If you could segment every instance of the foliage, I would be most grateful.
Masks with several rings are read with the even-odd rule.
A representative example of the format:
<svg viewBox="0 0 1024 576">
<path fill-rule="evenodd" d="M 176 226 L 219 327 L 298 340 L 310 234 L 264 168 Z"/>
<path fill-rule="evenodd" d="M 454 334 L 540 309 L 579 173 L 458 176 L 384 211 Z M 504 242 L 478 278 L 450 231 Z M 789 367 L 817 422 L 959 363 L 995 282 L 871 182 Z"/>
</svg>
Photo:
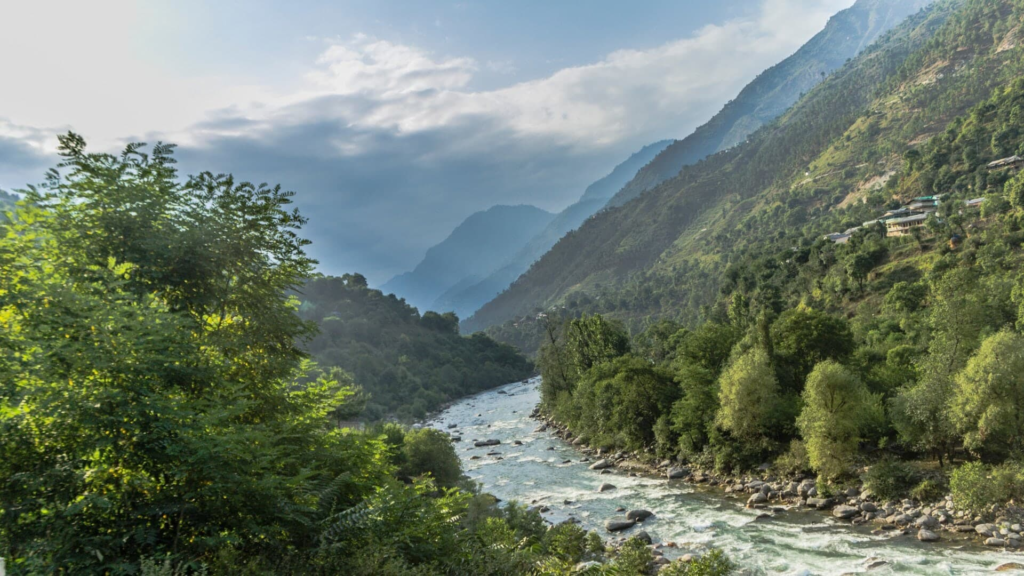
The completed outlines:
<svg viewBox="0 0 1024 576">
<path fill-rule="evenodd" d="M 350 274 L 339 277 L 315 277 L 295 292 L 301 303 L 299 316 L 317 323 L 321 331 L 307 343 L 305 348 L 321 365 L 341 368 L 352 374 L 369 398 L 362 417 L 371 421 L 393 415 L 405 421 L 420 418 L 454 399 L 528 377 L 532 372 L 532 365 L 510 346 L 497 343 L 482 334 L 464 337 L 458 335 L 458 319 L 451 313 L 439 314 L 427 311 L 421 317 L 415 309 L 395 297 L 368 288 L 365 278 L 358 274 Z"/>
<path fill-rule="evenodd" d="M 756 347 L 740 356 L 726 367 L 719 380 L 719 402 L 720 406 L 716 419 L 717 424 L 734 436 L 745 441 L 756 443 L 767 436 L 779 404 L 777 379 L 768 354 L 762 348 Z"/>
<path fill-rule="evenodd" d="M 951 418 L 964 438 L 965 447 L 975 451 L 999 452 L 1008 451 L 1019 454 L 1024 446 L 1024 357 L 1024 338 L 1012 331 L 1004 330 L 985 339 L 966 367 L 957 377 L 951 405 Z"/>
<path fill-rule="evenodd" d="M 829 360 L 817 365 L 809 376 L 803 394 L 804 407 L 798 419 L 797 423 L 807 447 L 808 458 L 812 468 L 826 478 L 835 478 L 846 473 L 849 464 L 856 453 L 861 433 L 877 411 L 877 403 L 859 378 L 837 362 Z"/>
<path fill-rule="evenodd" d="M 676 562 L 667 566 L 659 572 L 660 575 L 673 576 L 727 576 L 735 572 L 736 567 L 721 550 L 714 549 L 687 563 Z"/>
<path fill-rule="evenodd" d="M 918 472 L 911 465 L 893 458 L 884 458 L 868 468 L 862 477 L 865 487 L 879 498 L 883 500 L 893 500 L 902 497 L 918 480 Z"/>
<path fill-rule="evenodd" d="M 925 479 L 912 488 L 909 493 L 912 498 L 923 503 L 931 503 L 940 501 L 948 492 L 948 487 L 932 479 Z"/>
<path fill-rule="evenodd" d="M 955 469 L 950 476 L 950 490 L 956 507 L 979 513 L 986 511 L 994 504 L 1001 504 L 1013 498 L 1024 496 L 1024 470 L 1018 463 L 1008 462 L 998 466 L 993 466 L 978 462 L 968 462 Z"/>
</svg>

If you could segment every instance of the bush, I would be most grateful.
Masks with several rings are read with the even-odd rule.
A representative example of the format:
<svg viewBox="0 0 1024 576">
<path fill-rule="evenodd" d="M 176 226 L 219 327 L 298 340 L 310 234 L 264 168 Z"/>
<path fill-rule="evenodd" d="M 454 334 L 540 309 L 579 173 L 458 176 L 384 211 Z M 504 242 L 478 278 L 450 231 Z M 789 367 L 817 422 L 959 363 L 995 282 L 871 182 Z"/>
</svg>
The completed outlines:
<svg viewBox="0 0 1024 576">
<path fill-rule="evenodd" d="M 639 575 L 648 574 L 651 570 L 653 566 L 653 555 L 649 547 L 642 541 L 637 538 L 630 538 L 620 547 L 612 565 L 619 574 Z"/>
<path fill-rule="evenodd" d="M 429 428 L 408 431 L 405 436 L 403 450 L 405 463 L 399 472 L 413 477 L 429 474 L 440 487 L 455 487 L 462 478 L 461 462 L 452 444 L 449 436 L 445 432 Z"/>
<path fill-rule="evenodd" d="M 950 479 L 950 488 L 955 506 L 977 513 L 982 512 L 994 504 L 1002 504 L 1013 498 L 1020 497 L 1024 492 L 1024 471 L 1018 463 L 1006 463 L 996 467 L 991 467 L 979 462 L 969 462 L 954 470 Z"/>
<path fill-rule="evenodd" d="M 910 494 L 912 498 L 922 503 L 926 503 L 935 502 L 943 498 L 946 492 L 946 488 L 941 484 L 931 479 L 926 479 L 921 482 L 911 490 Z"/>
<path fill-rule="evenodd" d="M 862 477 L 865 487 L 878 497 L 884 500 L 891 500 L 899 498 L 906 494 L 917 482 L 917 472 L 911 465 L 892 458 L 886 458 L 869 468 Z"/>
<path fill-rule="evenodd" d="M 791 441 L 789 449 L 786 453 L 778 457 L 775 462 L 775 468 L 778 473 L 784 476 L 793 476 L 810 470 L 810 465 L 806 447 L 802 441 L 795 439 Z"/>
<path fill-rule="evenodd" d="M 734 572 L 735 567 L 721 550 L 713 550 L 688 563 L 675 562 L 659 572 L 659 576 L 726 576 Z"/>
</svg>

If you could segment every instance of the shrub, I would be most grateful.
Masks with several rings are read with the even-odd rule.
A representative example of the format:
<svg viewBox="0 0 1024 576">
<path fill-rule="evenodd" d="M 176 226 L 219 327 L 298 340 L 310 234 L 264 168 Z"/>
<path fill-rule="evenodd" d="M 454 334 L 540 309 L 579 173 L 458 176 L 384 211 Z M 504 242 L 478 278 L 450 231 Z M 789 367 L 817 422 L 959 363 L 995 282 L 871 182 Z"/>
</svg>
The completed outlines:
<svg viewBox="0 0 1024 576">
<path fill-rule="evenodd" d="M 911 497 L 920 502 L 924 503 L 935 502 L 942 498 L 946 494 L 946 489 L 942 484 L 931 479 L 926 479 L 921 482 L 910 491 Z"/>
<path fill-rule="evenodd" d="M 653 566 L 653 555 L 649 547 L 642 541 L 637 538 L 630 538 L 620 547 L 612 565 L 619 574 L 641 575 L 649 573 Z"/>
<path fill-rule="evenodd" d="M 775 462 L 776 471 L 783 476 L 793 476 L 810 470 L 810 465 L 806 447 L 802 441 L 795 439 L 791 441 L 789 449 L 786 453 L 778 457 Z"/>
<path fill-rule="evenodd" d="M 1018 463 L 1006 463 L 996 467 L 991 467 L 979 462 L 969 462 L 954 470 L 950 479 L 950 488 L 955 506 L 977 513 L 981 512 L 994 504 L 1001 504 L 1024 493 L 1024 471 Z"/>
<path fill-rule="evenodd" d="M 699 558 L 687 563 L 676 562 L 668 566 L 659 572 L 659 576 L 726 576 L 734 572 L 735 567 L 721 550 L 712 550 Z"/>
<path fill-rule="evenodd" d="M 907 493 L 917 482 L 917 472 L 911 465 L 892 458 L 886 458 L 870 467 L 862 477 L 865 487 L 881 499 L 888 500 L 896 499 Z"/>
</svg>

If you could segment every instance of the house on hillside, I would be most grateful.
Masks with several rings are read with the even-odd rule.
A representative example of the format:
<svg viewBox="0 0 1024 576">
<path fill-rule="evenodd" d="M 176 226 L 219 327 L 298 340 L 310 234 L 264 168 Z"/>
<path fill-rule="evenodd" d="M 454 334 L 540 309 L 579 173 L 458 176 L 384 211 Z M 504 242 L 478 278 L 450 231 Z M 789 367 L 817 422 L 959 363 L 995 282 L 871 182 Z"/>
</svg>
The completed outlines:
<svg viewBox="0 0 1024 576">
<path fill-rule="evenodd" d="M 936 212 L 941 201 L 941 196 L 924 196 L 912 199 L 912 201 L 905 206 L 911 213 L 918 212 Z"/>
<path fill-rule="evenodd" d="M 1019 169 L 1024 166 L 1024 158 L 1015 155 L 1010 157 L 994 161 L 988 164 L 987 167 L 990 170 L 998 170 L 1008 168 L 1012 168 Z"/>
<path fill-rule="evenodd" d="M 926 213 L 923 213 L 901 218 L 897 218 L 886 221 L 887 237 L 897 237 L 909 235 L 912 229 L 923 226 L 930 215 Z"/>
<path fill-rule="evenodd" d="M 970 199 L 965 201 L 965 207 L 970 208 L 978 207 L 985 202 L 986 198 L 976 198 L 974 199 Z"/>
<path fill-rule="evenodd" d="M 850 234 L 840 233 L 832 233 L 824 236 L 824 239 L 828 240 L 834 243 L 841 244 L 847 244 L 851 236 Z"/>
</svg>

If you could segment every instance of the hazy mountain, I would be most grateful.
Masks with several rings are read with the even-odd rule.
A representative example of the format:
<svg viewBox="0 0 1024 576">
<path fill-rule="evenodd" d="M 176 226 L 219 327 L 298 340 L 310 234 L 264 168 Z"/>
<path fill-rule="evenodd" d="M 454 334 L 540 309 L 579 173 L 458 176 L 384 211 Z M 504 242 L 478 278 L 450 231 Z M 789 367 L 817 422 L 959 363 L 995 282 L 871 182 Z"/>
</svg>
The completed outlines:
<svg viewBox="0 0 1024 576">
<path fill-rule="evenodd" d="M 694 164 L 709 155 L 732 147 L 742 142 L 751 134 L 789 109 L 800 97 L 894 26 L 929 4 L 933 0 L 858 0 L 853 6 L 834 15 L 823 30 L 787 59 L 763 72 L 707 123 L 685 138 L 675 142 L 638 173 L 615 197 L 611 204 L 620 205 L 676 175 L 684 166 Z"/>
<path fill-rule="evenodd" d="M 579 227 L 584 221 L 606 205 L 609 199 L 645 165 L 669 145 L 671 141 L 661 141 L 645 147 L 614 168 L 612 172 L 589 186 L 578 201 L 557 214 L 544 229 L 531 239 L 505 264 L 484 278 L 473 282 L 461 282 L 450 288 L 432 304 L 431 309 L 445 311 L 453 310 L 461 317 L 467 317 L 506 288 L 567 233 Z"/>
<path fill-rule="evenodd" d="M 467 286 L 480 280 L 512 257 L 520 247 L 532 238 L 550 222 L 555 215 L 533 206 L 520 205 L 516 206 L 496 206 L 469 216 L 445 240 L 428 250 L 425 257 L 413 270 L 394 277 L 380 288 L 386 293 L 394 293 L 422 311 L 427 310 L 438 296 L 456 285 Z"/>
</svg>

